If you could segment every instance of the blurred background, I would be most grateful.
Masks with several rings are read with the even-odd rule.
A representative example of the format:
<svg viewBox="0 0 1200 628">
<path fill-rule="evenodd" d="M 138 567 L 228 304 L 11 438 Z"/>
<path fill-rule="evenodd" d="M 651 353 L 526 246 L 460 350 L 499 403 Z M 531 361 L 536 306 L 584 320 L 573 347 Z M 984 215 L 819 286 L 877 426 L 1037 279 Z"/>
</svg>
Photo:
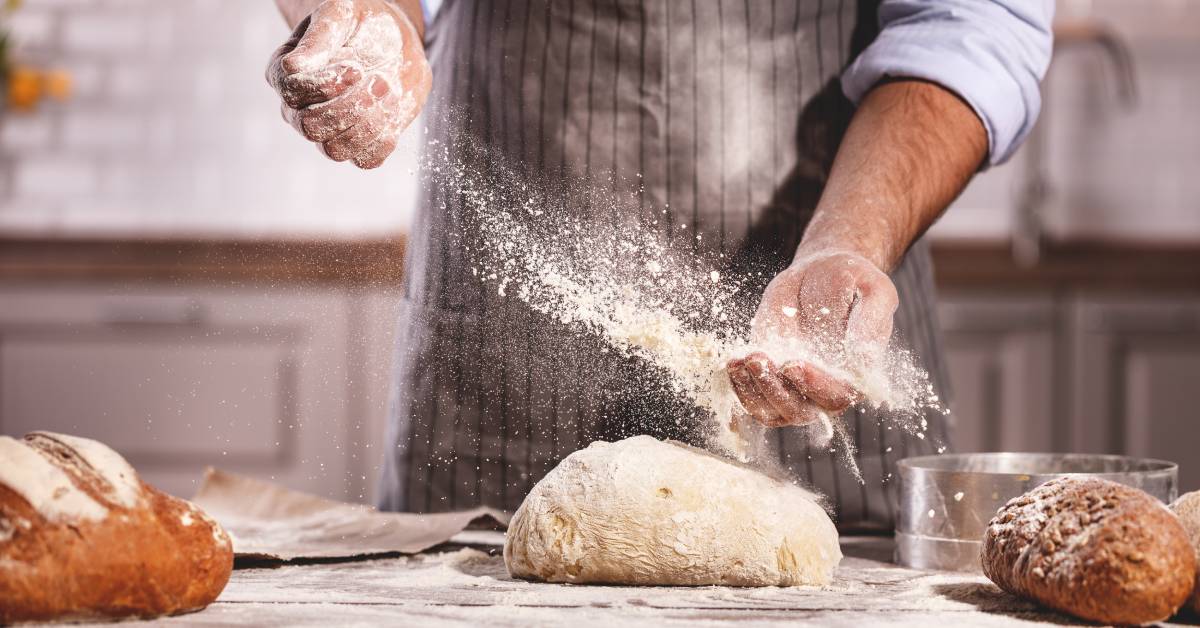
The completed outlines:
<svg viewBox="0 0 1200 628">
<path fill-rule="evenodd" d="M 124 453 L 149 481 L 186 496 L 209 464 L 352 502 L 371 500 L 379 465 L 406 225 L 415 202 L 419 122 L 383 169 L 367 172 L 327 161 L 279 118 L 277 98 L 262 78 L 267 58 L 288 32 L 270 0 L 10 0 L 0 14 L 2 101 L 0 105 L 0 434 L 46 429 L 97 437 Z M 932 232 L 942 301 L 939 313 L 950 355 L 959 450 L 1088 451 L 1170 458 L 1181 464 L 1181 490 L 1200 489 L 1200 412 L 1192 394 L 1200 389 L 1200 35 L 1200 3 L 1183 0 L 1062 0 L 1058 3 L 1057 43 L 1039 128 L 1011 162 L 980 175 Z"/>
</svg>

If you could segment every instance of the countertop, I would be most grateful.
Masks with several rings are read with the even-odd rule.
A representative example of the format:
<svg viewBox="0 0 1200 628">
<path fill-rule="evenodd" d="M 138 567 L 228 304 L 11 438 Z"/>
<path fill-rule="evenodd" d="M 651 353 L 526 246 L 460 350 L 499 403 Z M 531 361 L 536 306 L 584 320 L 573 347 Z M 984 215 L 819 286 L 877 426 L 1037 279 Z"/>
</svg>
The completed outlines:
<svg viewBox="0 0 1200 628">
<path fill-rule="evenodd" d="M 517 581 L 508 577 L 497 545 L 456 546 L 416 556 L 236 570 L 219 600 L 202 612 L 157 621 L 165 626 L 334 625 L 487 625 L 492 626 L 569 625 L 573 628 L 595 625 L 732 625 L 736 623 L 842 626 L 883 625 L 912 626 L 1009 626 L 1077 623 L 1002 592 L 980 575 L 914 571 L 891 565 L 892 539 L 881 537 L 843 537 L 844 558 L 831 586 L 822 588 L 639 587 L 560 585 Z"/>
<path fill-rule="evenodd" d="M 356 285 L 397 285 L 403 276 L 404 238 L 400 236 L 370 240 L 325 242 L 298 240 L 248 241 L 185 239 L 152 240 L 0 237 L 0 280 L 150 280 L 222 283 L 239 282 L 327 282 Z M 1200 292 L 1200 243 L 1159 245 L 1100 241 L 1046 242 L 1040 263 L 1027 269 L 1014 262 L 1007 244 L 1002 242 L 940 241 L 932 245 L 937 281 L 944 290 L 1033 290 L 1088 289 L 1114 291 Z"/>
</svg>

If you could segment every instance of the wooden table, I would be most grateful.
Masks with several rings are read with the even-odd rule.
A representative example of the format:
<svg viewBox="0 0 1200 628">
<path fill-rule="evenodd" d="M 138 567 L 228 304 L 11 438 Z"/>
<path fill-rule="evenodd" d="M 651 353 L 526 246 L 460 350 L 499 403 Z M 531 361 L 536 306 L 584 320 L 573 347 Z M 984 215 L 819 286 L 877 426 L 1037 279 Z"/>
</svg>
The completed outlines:
<svg viewBox="0 0 1200 628">
<path fill-rule="evenodd" d="M 554 625 L 575 628 L 586 626 L 672 625 L 733 625 L 737 623 L 839 626 L 890 625 L 934 627 L 1070 624 L 1074 621 L 1003 593 L 980 575 L 912 571 L 891 564 L 891 539 L 852 537 L 843 539 L 844 558 L 833 585 L 827 588 L 629 587 L 539 584 L 513 580 L 507 576 L 498 547 L 480 545 L 406 557 L 237 570 L 219 600 L 204 611 L 161 621 L 168 626 L 327 625 L 471 625 L 504 626 Z"/>
</svg>

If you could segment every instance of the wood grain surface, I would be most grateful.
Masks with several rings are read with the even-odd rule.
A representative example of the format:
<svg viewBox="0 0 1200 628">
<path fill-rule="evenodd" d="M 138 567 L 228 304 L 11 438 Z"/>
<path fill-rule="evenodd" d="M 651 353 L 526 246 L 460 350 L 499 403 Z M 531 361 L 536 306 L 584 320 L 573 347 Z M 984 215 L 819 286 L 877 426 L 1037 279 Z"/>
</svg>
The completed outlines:
<svg viewBox="0 0 1200 628">
<path fill-rule="evenodd" d="M 270 240 L 235 241 L 214 239 L 30 238 L 0 236 L 0 279 L 130 279 L 211 282 L 266 280 L 281 282 L 324 282 L 395 285 L 403 276 L 404 236 L 354 241 Z M 1163 244 L 1096 241 L 1046 242 L 1040 263 L 1028 269 L 1016 264 L 1006 242 L 934 242 L 933 254 L 938 286 L 958 290 L 1092 289 L 1121 292 L 1178 291 L 1200 294 L 1200 243 Z"/>
<path fill-rule="evenodd" d="M 238 570 L 217 602 L 202 612 L 162 621 L 167 626 L 332 625 L 475 625 L 498 626 L 729 625 L 733 624 L 852 626 L 874 625 L 950 627 L 962 626 L 1074 625 L 1075 621 L 1002 592 L 980 575 L 912 571 L 890 564 L 891 538 L 849 537 L 843 539 L 844 560 L 832 586 L 826 588 L 634 587 L 557 585 L 516 581 L 508 577 L 496 546 L 442 547 L 444 551 L 409 557 Z"/>
</svg>

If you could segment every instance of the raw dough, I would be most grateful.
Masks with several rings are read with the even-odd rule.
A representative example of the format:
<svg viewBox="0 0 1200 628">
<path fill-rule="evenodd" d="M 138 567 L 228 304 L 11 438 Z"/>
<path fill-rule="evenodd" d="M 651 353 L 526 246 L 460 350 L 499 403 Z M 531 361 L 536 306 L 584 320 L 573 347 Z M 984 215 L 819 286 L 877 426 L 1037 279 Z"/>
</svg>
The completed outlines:
<svg viewBox="0 0 1200 628">
<path fill-rule="evenodd" d="M 551 582 L 674 585 L 788 586 L 829 584 L 841 556 L 835 525 L 809 492 L 696 448 L 639 435 L 616 443 L 596 442 L 566 458 L 533 488 L 511 521 L 504 549 L 505 564 L 513 577 Z"/>
</svg>

